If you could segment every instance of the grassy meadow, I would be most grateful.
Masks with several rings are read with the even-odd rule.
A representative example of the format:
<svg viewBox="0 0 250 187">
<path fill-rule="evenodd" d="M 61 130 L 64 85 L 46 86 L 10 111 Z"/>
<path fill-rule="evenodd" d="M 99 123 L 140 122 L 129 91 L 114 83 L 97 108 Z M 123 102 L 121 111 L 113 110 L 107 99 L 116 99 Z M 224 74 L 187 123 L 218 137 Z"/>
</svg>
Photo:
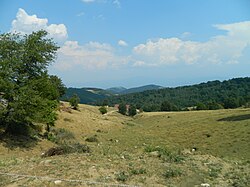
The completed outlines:
<svg viewBox="0 0 250 187">
<path fill-rule="evenodd" d="M 113 108 L 109 108 L 107 115 L 101 115 L 96 106 L 80 105 L 79 111 L 73 110 L 69 112 L 61 110 L 58 114 L 58 119 L 53 130 L 57 136 L 50 141 L 39 138 L 27 139 L 18 139 L 1 137 L 0 152 L 0 173 L 11 173 L 40 177 L 12 176 L 0 175 L 0 186 L 101 186 L 118 186 L 124 184 L 132 186 L 200 186 L 207 183 L 211 186 L 235 186 L 240 187 L 250 186 L 250 109 L 219 110 L 211 111 L 165 112 L 141 113 L 132 118 L 118 114 Z M 41 153 L 62 142 L 77 142 L 89 145 L 91 153 L 75 153 L 50 157 L 40 157 Z M 60 180 L 57 184 L 56 180 Z"/>
</svg>

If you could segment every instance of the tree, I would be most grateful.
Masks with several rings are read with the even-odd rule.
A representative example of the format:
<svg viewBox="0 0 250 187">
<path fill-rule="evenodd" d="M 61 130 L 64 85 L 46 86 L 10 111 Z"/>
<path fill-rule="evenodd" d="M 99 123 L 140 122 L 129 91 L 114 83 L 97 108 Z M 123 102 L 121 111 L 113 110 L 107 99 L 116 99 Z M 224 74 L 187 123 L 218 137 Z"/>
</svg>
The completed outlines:
<svg viewBox="0 0 250 187">
<path fill-rule="evenodd" d="M 179 109 L 177 107 L 168 101 L 167 100 L 163 102 L 161 106 L 161 111 L 176 111 Z"/>
<path fill-rule="evenodd" d="M 132 104 L 129 108 L 128 114 L 130 115 L 128 116 L 135 116 L 137 114 L 136 107 L 133 105 Z"/>
<path fill-rule="evenodd" d="M 197 102 L 196 109 L 197 110 L 207 110 L 207 106 L 203 103 L 199 102 L 198 104 Z"/>
<path fill-rule="evenodd" d="M 126 115 L 127 110 L 126 105 L 127 104 L 122 103 L 120 104 L 119 105 L 119 109 L 118 107 L 119 111 L 118 112 L 124 115 Z"/>
<path fill-rule="evenodd" d="M 61 97 L 65 94 L 66 90 L 66 88 L 61 79 L 58 77 L 54 75 L 50 75 L 50 77 L 49 77 L 54 86 L 57 88 L 59 95 L 59 97 Z"/>
<path fill-rule="evenodd" d="M 22 133 L 26 134 L 28 130 L 35 122 L 42 123 L 49 125 L 53 125 L 56 118 L 55 110 L 58 106 L 59 92 L 57 88 L 49 76 L 47 70 L 48 66 L 55 60 L 56 52 L 58 48 L 52 39 L 47 39 L 47 31 L 38 31 L 28 35 L 23 35 L 16 33 L 12 33 L 0 34 L 0 92 L 2 93 L 2 97 L 7 103 L 3 110 L 1 110 L 0 115 L 1 126 L 3 127 L 6 132 L 14 134 Z"/>
<path fill-rule="evenodd" d="M 228 97 L 230 98 L 226 98 L 224 102 L 224 108 L 228 109 L 229 108 L 235 108 L 239 107 L 239 103 L 237 99 L 233 97 Z"/>
<path fill-rule="evenodd" d="M 75 110 L 79 109 L 78 108 L 78 105 L 80 101 L 80 99 L 77 94 L 74 94 L 69 100 L 71 107 Z"/>
</svg>

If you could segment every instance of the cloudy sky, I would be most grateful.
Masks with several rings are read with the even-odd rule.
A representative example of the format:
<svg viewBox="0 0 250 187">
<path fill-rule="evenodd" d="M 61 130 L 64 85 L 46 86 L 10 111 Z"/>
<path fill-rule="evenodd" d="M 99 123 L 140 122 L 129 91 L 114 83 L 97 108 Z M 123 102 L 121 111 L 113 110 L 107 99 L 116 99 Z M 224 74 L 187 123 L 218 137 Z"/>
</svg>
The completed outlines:
<svg viewBox="0 0 250 187">
<path fill-rule="evenodd" d="M 150 84 L 156 84 L 164 86 L 176 86 L 192 84 L 212 80 L 224 80 L 229 78 L 250 76 L 250 0 L 211 0 L 207 1 L 195 0 L 87 0 L 0 0 L 0 33 L 16 31 L 24 34 L 41 29 L 47 30 L 49 34 L 60 46 L 57 59 L 49 69 L 49 73 L 58 75 L 68 87 L 95 87 L 106 88 L 116 86 L 132 87 Z"/>
</svg>

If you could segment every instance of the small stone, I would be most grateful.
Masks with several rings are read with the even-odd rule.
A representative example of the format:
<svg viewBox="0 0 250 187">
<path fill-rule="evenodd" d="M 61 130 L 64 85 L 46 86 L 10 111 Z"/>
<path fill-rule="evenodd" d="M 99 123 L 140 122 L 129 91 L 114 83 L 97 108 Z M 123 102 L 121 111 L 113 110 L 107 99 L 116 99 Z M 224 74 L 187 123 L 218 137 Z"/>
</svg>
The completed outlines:
<svg viewBox="0 0 250 187">
<path fill-rule="evenodd" d="M 115 140 L 116 143 L 120 142 L 118 141 L 120 140 Z"/>
<path fill-rule="evenodd" d="M 62 183 L 62 181 L 61 180 L 57 180 L 53 182 L 57 185 L 58 185 Z"/>
<path fill-rule="evenodd" d="M 209 187 L 211 186 L 207 183 L 203 183 L 202 182 L 201 187 Z"/>
<path fill-rule="evenodd" d="M 159 157 L 160 155 L 158 151 L 152 151 L 154 152 L 150 152 L 150 156 Z"/>
<path fill-rule="evenodd" d="M 122 155 L 121 158 L 124 159 L 126 158 Z"/>
</svg>

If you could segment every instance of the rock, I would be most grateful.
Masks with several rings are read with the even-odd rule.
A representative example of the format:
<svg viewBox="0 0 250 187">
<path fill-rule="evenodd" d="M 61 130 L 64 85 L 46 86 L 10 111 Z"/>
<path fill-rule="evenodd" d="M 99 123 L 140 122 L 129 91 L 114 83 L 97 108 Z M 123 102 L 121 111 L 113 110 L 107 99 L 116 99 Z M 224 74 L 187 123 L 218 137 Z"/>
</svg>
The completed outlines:
<svg viewBox="0 0 250 187">
<path fill-rule="evenodd" d="M 202 182 L 201 187 L 209 187 L 211 186 L 207 183 L 203 183 Z"/>
<path fill-rule="evenodd" d="M 152 151 L 154 152 L 150 152 L 150 156 L 157 157 L 161 156 L 159 155 L 161 154 L 157 151 Z"/>
<path fill-rule="evenodd" d="M 58 185 L 62 183 L 62 181 L 61 180 L 57 180 L 53 182 L 57 185 Z"/>
</svg>

